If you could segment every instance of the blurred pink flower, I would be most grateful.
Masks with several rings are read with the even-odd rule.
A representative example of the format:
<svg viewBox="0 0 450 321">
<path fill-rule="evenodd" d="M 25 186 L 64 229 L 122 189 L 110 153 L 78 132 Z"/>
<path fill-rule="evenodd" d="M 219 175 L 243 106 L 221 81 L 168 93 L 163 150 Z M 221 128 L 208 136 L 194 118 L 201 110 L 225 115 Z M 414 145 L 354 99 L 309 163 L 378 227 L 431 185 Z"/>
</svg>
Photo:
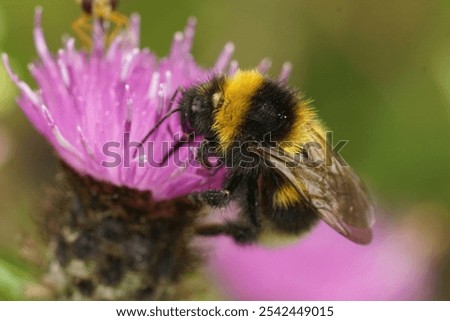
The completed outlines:
<svg viewBox="0 0 450 321">
<path fill-rule="evenodd" d="M 255 246 L 237 246 L 229 238 L 219 238 L 215 240 L 211 261 L 212 273 L 231 298 L 242 300 L 421 300 L 430 298 L 433 289 L 432 260 L 426 253 L 424 235 L 410 229 L 386 225 L 386 221 L 379 220 L 374 229 L 375 238 L 370 245 L 362 246 L 350 242 L 322 223 L 294 245 L 276 249 L 271 249 Z"/>
</svg>

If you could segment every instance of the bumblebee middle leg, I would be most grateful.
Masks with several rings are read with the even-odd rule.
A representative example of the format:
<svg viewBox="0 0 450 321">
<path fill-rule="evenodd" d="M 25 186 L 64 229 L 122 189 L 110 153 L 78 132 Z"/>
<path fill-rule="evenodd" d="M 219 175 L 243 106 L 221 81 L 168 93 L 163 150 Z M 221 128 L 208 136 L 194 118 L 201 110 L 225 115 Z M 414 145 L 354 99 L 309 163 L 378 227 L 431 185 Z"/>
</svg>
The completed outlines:
<svg viewBox="0 0 450 321">
<path fill-rule="evenodd" d="M 259 201 L 258 203 L 259 192 L 257 186 L 257 181 L 253 179 L 249 179 L 247 182 L 247 194 L 246 205 L 244 217 L 242 217 L 236 221 L 231 222 L 227 222 L 223 224 L 210 224 L 197 227 L 196 232 L 198 235 L 205 236 L 211 236 L 226 235 L 231 237 L 238 243 L 250 243 L 256 241 L 259 235 L 261 227 L 259 212 Z"/>
<path fill-rule="evenodd" d="M 218 164 L 212 164 L 208 158 L 213 157 L 217 154 L 218 142 L 212 139 L 208 139 L 206 138 L 201 141 L 201 142 L 196 154 L 195 159 L 198 162 L 204 167 L 209 168 L 217 168 L 223 165 L 219 162 L 223 161 L 221 160 L 220 159 Z"/>
<path fill-rule="evenodd" d="M 242 182 L 242 177 L 239 175 L 233 175 L 222 190 L 208 190 L 204 192 L 194 194 L 193 196 L 196 201 L 204 202 L 213 207 L 218 208 L 228 205 L 231 199 L 231 195 Z"/>
</svg>

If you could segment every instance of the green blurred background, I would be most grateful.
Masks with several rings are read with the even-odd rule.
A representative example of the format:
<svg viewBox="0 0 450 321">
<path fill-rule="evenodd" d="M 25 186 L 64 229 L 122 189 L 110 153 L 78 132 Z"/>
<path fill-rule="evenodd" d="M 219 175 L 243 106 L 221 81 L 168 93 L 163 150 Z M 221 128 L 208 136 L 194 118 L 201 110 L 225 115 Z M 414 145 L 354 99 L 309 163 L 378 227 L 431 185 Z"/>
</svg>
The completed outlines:
<svg viewBox="0 0 450 321">
<path fill-rule="evenodd" d="M 123 0 L 119 9 L 124 13 L 139 12 L 142 18 L 142 46 L 149 47 L 160 56 L 166 55 L 174 32 L 183 28 L 188 16 L 198 17 L 198 26 L 193 53 L 200 65 L 211 66 L 225 43 L 230 40 L 236 44 L 235 58 L 243 69 L 256 66 L 263 57 L 271 57 L 273 64 L 270 73 L 277 75 L 284 61 L 291 61 L 294 67 L 290 83 L 304 92 L 306 96 L 313 99 L 321 117 L 335 133 L 334 138 L 351 140 L 343 151 L 344 156 L 369 185 L 379 205 L 392 215 L 419 217 L 419 223 L 436 228 L 445 236 L 440 240 L 437 271 L 444 282 L 450 282 L 450 257 L 448 250 L 450 210 L 450 105 L 450 1 L 418 0 L 346 1 L 252 0 L 167 0 L 163 1 Z M 56 164 L 51 150 L 32 128 L 15 103 L 14 98 L 19 93 L 0 66 L 0 282 L 11 282 L 8 292 L 0 293 L 0 299 L 21 299 L 18 289 L 24 282 L 39 276 L 39 256 L 38 232 L 33 218 L 46 185 L 54 176 Z M 50 48 L 54 51 L 60 46 L 62 34 L 72 33 L 70 24 L 81 13 L 73 0 L 0 0 L 0 51 L 9 53 L 14 68 L 25 81 L 33 83 L 26 66 L 36 58 L 32 35 L 34 8 L 39 5 L 44 7 L 43 25 Z M 450 289 L 444 285 L 434 297 L 450 299 Z"/>
</svg>

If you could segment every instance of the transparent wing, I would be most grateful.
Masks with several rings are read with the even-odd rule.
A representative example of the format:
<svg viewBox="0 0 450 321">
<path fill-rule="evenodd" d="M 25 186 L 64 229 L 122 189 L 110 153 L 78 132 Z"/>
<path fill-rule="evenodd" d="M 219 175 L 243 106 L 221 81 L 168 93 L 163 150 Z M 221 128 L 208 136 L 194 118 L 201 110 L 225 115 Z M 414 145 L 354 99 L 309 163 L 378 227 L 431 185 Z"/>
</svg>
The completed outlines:
<svg viewBox="0 0 450 321">
<path fill-rule="evenodd" d="M 266 162 L 270 166 L 280 174 L 317 208 L 319 217 L 338 232 L 347 238 L 359 244 L 369 244 L 372 238 L 371 226 L 374 222 L 374 211 L 372 203 L 364 186 L 356 174 L 352 171 L 350 167 L 339 163 L 338 158 L 318 133 L 312 132 L 312 139 L 323 147 L 321 148 L 310 148 L 307 156 L 287 154 L 278 148 L 258 147 L 253 148 L 253 151 L 260 155 Z M 312 166 L 311 161 L 324 160 L 320 166 Z"/>
</svg>

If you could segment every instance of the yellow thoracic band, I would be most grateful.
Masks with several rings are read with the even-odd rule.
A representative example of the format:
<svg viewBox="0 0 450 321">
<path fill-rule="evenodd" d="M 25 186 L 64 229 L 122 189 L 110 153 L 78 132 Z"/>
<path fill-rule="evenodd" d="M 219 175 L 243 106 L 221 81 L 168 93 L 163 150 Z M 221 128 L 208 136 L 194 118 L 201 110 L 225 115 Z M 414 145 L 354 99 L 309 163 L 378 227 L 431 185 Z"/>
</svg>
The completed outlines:
<svg viewBox="0 0 450 321">
<path fill-rule="evenodd" d="M 234 76 L 226 80 L 223 85 L 223 103 L 222 107 L 218 109 L 215 115 L 214 120 L 213 128 L 217 133 L 220 142 L 220 146 L 225 150 L 229 147 L 239 134 L 240 128 L 250 107 L 252 94 L 260 88 L 264 80 L 264 76 L 260 73 L 256 71 L 238 71 Z"/>
</svg>

